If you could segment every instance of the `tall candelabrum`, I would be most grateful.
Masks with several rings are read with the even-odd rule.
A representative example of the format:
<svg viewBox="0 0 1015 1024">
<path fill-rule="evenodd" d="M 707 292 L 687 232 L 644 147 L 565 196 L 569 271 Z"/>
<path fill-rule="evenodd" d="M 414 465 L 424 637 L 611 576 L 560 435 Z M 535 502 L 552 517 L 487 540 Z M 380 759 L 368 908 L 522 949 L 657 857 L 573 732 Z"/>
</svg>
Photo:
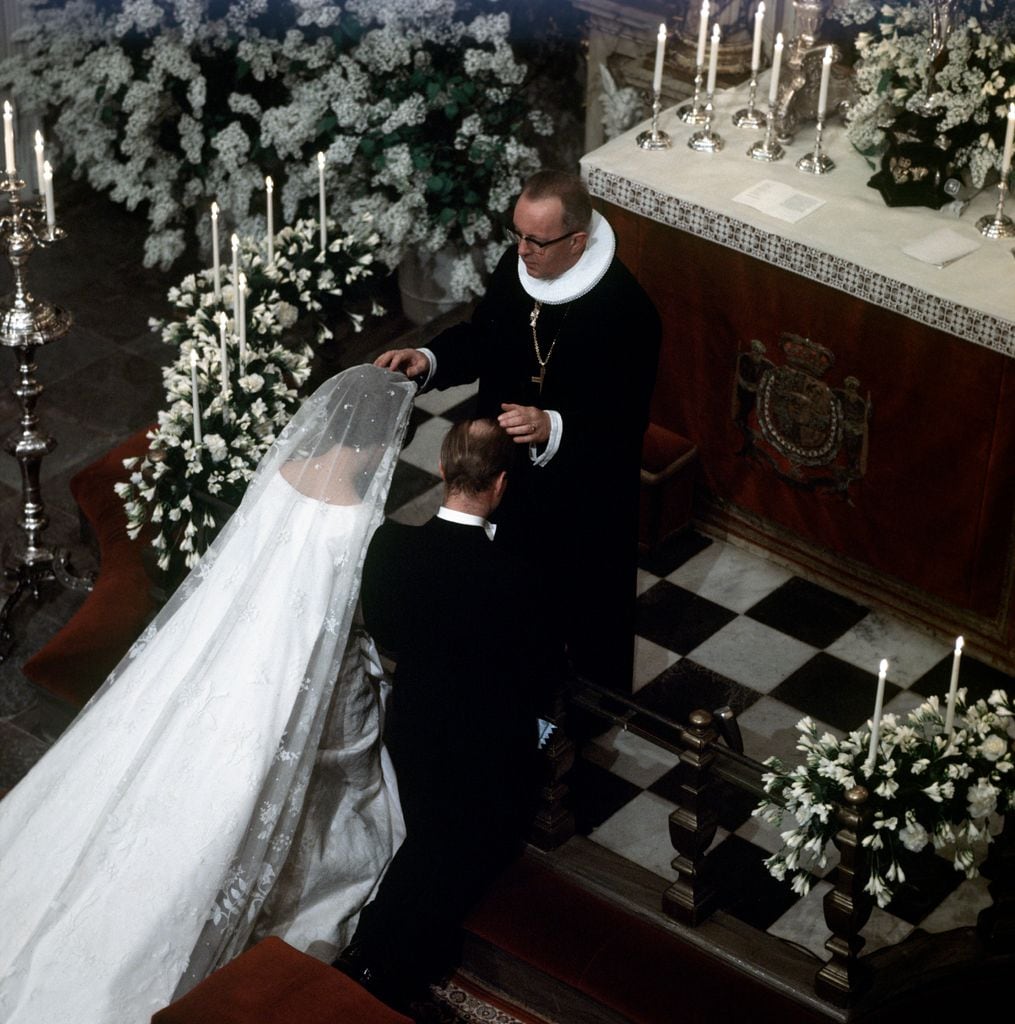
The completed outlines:
<svg viewBox="0 0 1015 1024">
<path fill-rule="evenodd" d="M 0 243 L 13 271 L 13 291 L 0 300 L 0 344 L 12 350 L 17 362 L 17 382 L 11 389 L 21 408 L 19 427 L 6 438 L 5 449 L 18 461 L 22 484 L 21 512 L 18 523 L 25 535 L 21 548 L 12 539 L 5 542 L 2 554 L 5 578 L 15 585 L 0 609 L 0 661 L 7 656 L 13 643 L 8 619 L 20 599 L 30 592 L 38 601 L 42 584 L 53 582 L 76 589 L 89 590 L 93 581 L 74 576 L 69 569 L 67 555 L 47 547 L 42 536 L 48 524 L 40 487 L 40 468 L 43 457 L 56 448 L 55 440 L 41 430 L 35 406 L 44 389 L 36 377 L 35 350 L 67 334 L 71 324 L 71 314 L 51 304 L 34 298 L 25 286 L 25 266 L 35 247 L 46 247 L 64 236 L 46 215 L 41 195 L 37 203 L 24 203 L 20 195 L 25 183 L 9 172 L 0 179 L 0 194 L 7 198 L 7 211 L 0 215 Z"/>
<path fill-rule="evenodd" d="M 978 220 L 976 226 L 981 234 L 989 238 L 1007 238 L 1015 236 L 1015 224 L 1009 216 L 1004 212 L 1006 199 L 1009 189 L 1008 173 L 1004 172 L 998 184 L 998 197 L 995 213 L 991 215 L 985 215 Z"/>
<path fill-rule="evenodd" d="M 702 87 L 705 81 L 705 67 L 699 62 L 696 67 L 693 98 L 690 104 L 683 104 L 677 109 L 677 114 L 684 123 L 702 125 L 709 119 L 702 103 Z"/>
<path fill-rule="evenodd" d="M 672 143 L 669 135 L 658 127 L 659 116 L 661 107 L 661 95 L 659 90 L 654 90 L 651 126 L 650 130 L 640 133 L 635 140 L 640 148 L 652 151 L 656 151 L 669 148 Z"/>
</svg>

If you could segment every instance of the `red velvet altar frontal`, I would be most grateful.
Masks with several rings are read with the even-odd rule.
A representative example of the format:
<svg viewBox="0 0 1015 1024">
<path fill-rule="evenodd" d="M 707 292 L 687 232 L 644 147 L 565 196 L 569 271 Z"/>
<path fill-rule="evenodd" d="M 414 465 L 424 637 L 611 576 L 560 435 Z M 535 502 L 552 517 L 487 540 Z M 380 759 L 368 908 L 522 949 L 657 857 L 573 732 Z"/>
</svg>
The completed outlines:
<svg viewBox="0 0 1015 1024">
<path fill-rule="evenodd" d="M 690 438 L 699 448 L 704 482 L 714 505 L 724 503 L 759 521 L 770 536 L 790 534 L 804 545 L 822 549 L 853 566 L 857 563 L 954 607 L 957 626 L 969 613 L 993 623 L 995 635 L 1006 634 L 1015 513 L 1015 359 L 949 335 L 754 258 L 603 203 L 617 232 L 619 254 L 656 302 L 664 321 L 663 345 L 652 419 Z M 777 474 L 770 464 L 743 453 L 744 437 L 733 416 L 738 357 L 760 339 L 770 360 L 783 360 L 778 341 L 788 331 L 831 349 L 834 359 L 821 380 L 841 393 L 848 376 L 859 380 L 858 394 L 870 398 L 865 475 L 853 481 L 845 495 L 791 482 Z"/>
</svg>

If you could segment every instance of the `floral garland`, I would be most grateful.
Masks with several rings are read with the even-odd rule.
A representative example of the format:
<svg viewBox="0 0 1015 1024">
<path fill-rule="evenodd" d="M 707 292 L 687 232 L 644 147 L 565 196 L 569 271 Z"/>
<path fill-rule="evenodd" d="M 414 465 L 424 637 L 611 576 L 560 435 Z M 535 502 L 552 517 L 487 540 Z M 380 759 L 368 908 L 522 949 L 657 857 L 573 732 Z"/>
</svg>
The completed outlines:
<svg viewBox="0 0 1015 1024">
<path fill-rule="evenodd" d="M 79 0 L 24 0 L 27 15 L 17 55 L 0 65 L 0 78 L 25 109 L 49 118 L 55 143 L 92 185 L 130 208 L 145 208 L 150 224 L 144 264 L 167 267 L 185 251 L 191 215 L 213 199 L 237 214 L 241 233 L 256 235 L 264 230 L 262 190 L 266 172 L 279 184 L 285 220 L 317 208 L 317 152 L 324 152 L 331 214 L 344 221 L 354 212 L 371 212 L 382 241 L 376 255 L 392 269 L 411 247 L 434 252 L 450 242 L 482 249 L 480 260 L 460 255 L 452 272 L 451 297 L 459 300 L 481 291 L 479 265 L 496 260 L 503 240 L 496 220 L 540 161 L 526 138 L 554 130 L 544 114 L 527 110 L 519 92 L 527 74 L 508 43 L 509 15 L 470 0 L 229 0 L 214 5 L 195 0 Z M 204 219 L 196 227 L 207 243 Z"/>
<path fill-rule="evenodd" d="M 360 292 L 375 270 L 374 252 L 380 240 L 369 221 L 363 220 L 354 231 L 342 235 L 329 223 L 327 253 L 321 254 L 319 223 L 303 219 L 279 232 L 274 241 L 274 258 L 269 264 L 259 241 L 242 238 L 237 256 L 246 276 L 246 337 L 242 352 L 232 323 L 226 333 L 226 367 L 223 375 L 222 336 L 218 319 L 234 305 L 233 284 L 225 282 L 217 299 L 212 269 L 189 275 L 168 293 L 178 317 L 167 321 L 151 321 L 165 343 L 177 349 L 176 357 L 164 370 L 165 406 L 149 434 L 150 448 L 144 457 L 124 460 L 131 479 L 115 486 L 126 511 L 128 534 L 135 539 L 150 522 L 157 566 L 172 579 L 196 563 L 241 498 L 260 460 L 299 405 L 300 389 L 310 377 L 314 347 L 304 339 L 307 325 L 318 345 L 333 336 L 322 317 L 330 306 Z M 344 309 L 356 331 L 367 314 Z M 199 430 L 194 415 L 194 383 L 200 415 Z M 371 302 L 370 315 L 384 312 Z"/>
<path fill-rule="evenodd" d="M 863 27 L 854 41 L 858 55 L 854 79 L 857 98 L 847 115 L 847 134 L 852 143 L 864 154 L 875 154 L 885 143 L 885 127 L 906 109 L 926 118 L 928 140 L 949 153 L 955 167 L 968 167 L 973 184 L 981 188 L 990 169 L 1000 169 L 1008 103 L 1015 99 L 1015 13 L 1008 4 L 997 4 L 990 0 L 971 0 L 934 3 L 929 0 L 914 0 L 877 4 L 864 0 L 847 0 L 829 11 L 829 15 L 845 24 Z M 935 42 L 931 24 L 934 14 L 945 14 L 943 37 Z"/>
<path fill-rule="evenodd" d="M 839 739 L 829 733 L 820 734 L 809 716 L 798 723 L 801 736 L 797 746 L 805 755 L 805 762 L 788 770 L 776 756 L 764 762 L 772 770 L 762 776 L 767 795 L 753 813 L 778 827 L 789 814 L 796 824 L 780 834 L 785 846 L 764 862 L 771 874 L 780 881 L 789 877 L 794 891 L 806 895 L 814 881 L 813 872 L 828 867 L 828 845 L 840 827 L 834 810 L 849 789 L 860 784 L 869 791 L 870 830 L 861 841 L 869 854 L 870 876 L 865 888 L 882 908 L 890 902 L 896 885 L 905 881 L 905 854 L 920 852 L 931 842 L 935 848 L 952 847 L 954 867 L 972 878 L 978 874 L 973 846 L 990 841 L 989 819 L 1015 806 L 1015 776 L 1011 741 L 1013 710 L 1006 692 L 996 689 L 989 698 L 966 706 L 966 690 L 958 689 L 954 732 L 947 736 L 941 702 L 934 696 L 910 713 L 904 722 L 891 713 L 882 717 L 877 755 L 873 768 L 867 768 L 870 729 L 866 726 Z"/>
</svg>

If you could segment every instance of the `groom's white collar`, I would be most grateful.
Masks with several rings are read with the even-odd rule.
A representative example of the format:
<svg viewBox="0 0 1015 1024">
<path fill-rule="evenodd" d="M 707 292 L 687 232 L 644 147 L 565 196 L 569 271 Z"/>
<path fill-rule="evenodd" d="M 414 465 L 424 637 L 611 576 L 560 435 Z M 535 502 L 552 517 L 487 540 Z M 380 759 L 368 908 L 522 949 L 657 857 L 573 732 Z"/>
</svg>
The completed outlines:
<svg viewBox="0 0 1015 1024">
<path fill-rule="evenodd" d="M 616 245 L 615 234 L 605 218 L 593 210 L 588 240 L 584 251 L 576 264 L 555 278 L 547 279 L 535 278 L 529 275 L 521 258 L 518 259 L 518 276 L 523 289 L 535 300 L 550 305 L 567 303 L 588 293 L 604 276 L 613 258 Z"/>
</svg>

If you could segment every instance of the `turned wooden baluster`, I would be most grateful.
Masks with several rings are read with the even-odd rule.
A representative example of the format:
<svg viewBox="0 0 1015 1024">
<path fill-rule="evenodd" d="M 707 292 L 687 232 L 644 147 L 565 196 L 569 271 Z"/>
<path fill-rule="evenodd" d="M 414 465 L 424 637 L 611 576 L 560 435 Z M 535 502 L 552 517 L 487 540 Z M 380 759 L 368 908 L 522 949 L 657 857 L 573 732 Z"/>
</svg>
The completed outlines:
<svg viewBox="0 0 1015 1024">
<path fill-rule="evenodd" d="M 565 805 L 570 789 L 564 778 L 573 766 L 575 758 L 575 745 L 565 732 L 565 706 L 562 687 L 555 692 L 542 716 L 557 726 L 541 750 L 540 787 L 537 807 L 529 837 L 531 844 L 544 851 L 556 849 L 575 833 L 574 813 Z"/>
<path fill-rule="evenodd" d="M 859 954 L 866 941 L 859 934 L 869 918 L 875 901 L 864 889 L 870 875 L 866 849 L 860 845 L 869 827 L 869 811 L 865 805 L 870 793 L 860 785 L 846 791 L 844 805 L 839 805 L 837 811 L 841 828 L 834 838 L 834 843 L 840 854 L 834 888 L 826 893 L 823 904 L 826 922 L 833 935 L 825 942 L 825 948 L 832 954 L 831 958 L 817 973 L 814 986 L 818 995 L 840 1006 L 850 1005 L 869 982 L 869 972 L 860 960 Z"/>
<path fill-rule="evenodd" d="M 716 757 L 711 747 L 717 738 L 711 713 L 697 709 L 690 715 L 688 728 L 681 732 L 682 751 L 678 764 L 678 806 L 669 816 L 669 827 L 671 842 L 678 855 L 671 863 L 679 878 L 663 894 L 662 902 L 663 912 L 686 924 L 696 925 L 711 913 L 716 895 L 716 888 L 709 876 L 705 854 L 716 834 L 717 818 L 714 796 L 715 779 L 710 769 Z"/>
</svg>

